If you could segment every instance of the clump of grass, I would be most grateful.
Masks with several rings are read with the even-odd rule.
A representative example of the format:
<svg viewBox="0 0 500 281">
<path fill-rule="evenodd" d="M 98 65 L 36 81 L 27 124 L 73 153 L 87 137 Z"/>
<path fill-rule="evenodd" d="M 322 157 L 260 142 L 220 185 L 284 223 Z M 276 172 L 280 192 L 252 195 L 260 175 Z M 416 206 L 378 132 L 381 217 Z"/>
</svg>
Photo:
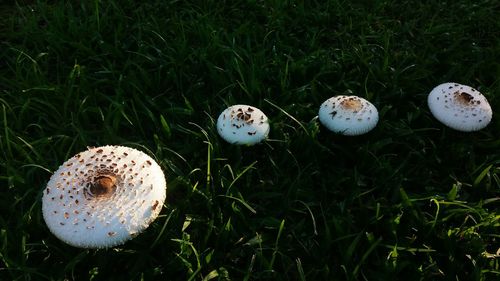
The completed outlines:
<svg viewBox="0 0 500 281">
<path fill-rule="evenodd" d="M 426 109 L 426 94 L 438 83 L 453 81 L 478 87 L 489 99 L 493 109 L 498 108 L 500 36 L 496 1 L 429 3 L 381 1 L 370 3 L 333 1 L 239 1 L 112 1 L 54 2 L 28 1 L 5 5 L 6 16 L 0 16 L 0 280 L 62 280 L 67 279 L 120 280 L 128 279 L 211 280 L 379 280 L 408 278 L 422 280 L 495 280 L 500 274 L 497 212 L 500 192 L 499 120 L 497 116 L 487 128 L 474 134 L 458 133 L 439 124 Z M 91 145 L 120 144 L 136 147 L 154 156 L 168 175 L 168 201 L 158 220 L 143 234 L 119 248 L 97 251 L 71 248 L 50 234 L 41 217 L 40 195 L 52 172 L 67 158 Z M 352 138 L 331 134 L 315 118 L 320 103 L 334 95 L 351 93 L 365 97 L 380 109 L 380 124 L 368 135 Z M 260 107 L 271 120 L 270 140 L 254 147 L 231 146 L 218 138 L 213 120 L 228 104 L 245 103 Z"/>
</svg>

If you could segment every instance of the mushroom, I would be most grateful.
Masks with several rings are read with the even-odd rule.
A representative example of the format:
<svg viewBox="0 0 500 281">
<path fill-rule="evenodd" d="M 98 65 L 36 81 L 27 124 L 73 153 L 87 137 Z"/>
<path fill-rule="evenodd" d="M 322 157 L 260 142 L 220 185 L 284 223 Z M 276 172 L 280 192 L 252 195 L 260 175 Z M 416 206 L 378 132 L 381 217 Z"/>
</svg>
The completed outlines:
<svg viewBox="0 0 500 281">
<path fill-rule="evenodd" d="M 492 110 L 486 98 L 477 90 L 469 86 L 449 82 L 441 84 L 434 88 L 430 93 L 427 100 L 429 108 L 434 117 L 445 125 L 456 130 L 467 132 L 480 130 L 488 125 L 492 118 Z"/>
<path fill-rule="evenodd" d="M 220 136 L 226 141 L 232 144 L 252 145 L 260 142 L 267 137 L 270 129 L 267 116 L 259 109 L 248 105 L 242 105 L 240 104 L 231 106 L 224 110 L 219 116 L 217 122 L 217 130 Z"/>
<path fill-rule="evenodd" d="M 373 129 L 377 123 L 379 118 L 377 108 L 371 103 L 365 99 L 360 97 L 354 96 L 339 95 L 331 98 L 321 104 L 318 115 L 320 122 L 331 131 L 345 135 L 352 136 L 364 134 Z"/>
<path fill-rule="evenodd" d="M 160 167 L 151 157 L 140 151 L 132 148 L 121 146 L 103 146 L 89 149 L 77 154 L 62 164 L 51 177 L 43 193 L 42 202 L 42 210 L 44 219 L 50 231 L 58 238 L 70 245 L 83 248 L 105 248 L 119 245 L 134 237 L 148 227 L 151 222 L 158 216 L 166 197 L 166 182 L 165 177 Z"/>
</svg>

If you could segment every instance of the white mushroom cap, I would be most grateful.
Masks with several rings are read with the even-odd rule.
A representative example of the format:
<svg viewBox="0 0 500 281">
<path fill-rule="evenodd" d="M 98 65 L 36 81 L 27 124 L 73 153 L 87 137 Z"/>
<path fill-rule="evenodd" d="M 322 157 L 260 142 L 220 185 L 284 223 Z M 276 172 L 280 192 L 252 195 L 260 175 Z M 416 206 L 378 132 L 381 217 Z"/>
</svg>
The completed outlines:
<svg viewBox="0 0 500 281">
<path fill-rule="evenodd" d="M 480 130 L 488 125 L 492 118 L 492 110 L 486 98 L 478 91 L 472 87 L 455 83 L 443 83 L 433 89 L 428 96 L 428 105 L 433 116 L 445 125 L 456 130 L 467 132 Z"/>
<path fill-rule="evenodd" d="M 43 193 L 42 204 L 43 216 L 48 227 L 53 234 L 63 241 L 75 247 L 90 248 L 105 248 L 121 244 L 134 237 L 149 226 L 152 221 L 158 216 L 166 197 L 166 182 L 165 177 L 159 165 L 150 157 L 144 153 L 135 149 L 121 146 L 105 146 L 88 149 L 74 156 L 61 165 L 51 177 Z"/>
<path fill-rule="evenodd" d="M 267 137 L 270 129 L 267 116 L 259 109 L 248 105 L 242 105 L 240 104 L 231 106 L 224 110 L 219 116 L 217 122 L 217 130 L 220 136 L 226 141 L 233 144 L 237 144 L 252 145 L 260 142 Z"/>
<path fill-rule="evenodd" d="M 320 107 L 318 115 L 320 122 L 331 131 L 345 135 L 351 136 L 364 134 L 373 129 L 376 125 L 379 119 L 377 108 L 371 103 L 362 97 L 339 95 L 331 98 L 325 101 Z"/>
</svg>

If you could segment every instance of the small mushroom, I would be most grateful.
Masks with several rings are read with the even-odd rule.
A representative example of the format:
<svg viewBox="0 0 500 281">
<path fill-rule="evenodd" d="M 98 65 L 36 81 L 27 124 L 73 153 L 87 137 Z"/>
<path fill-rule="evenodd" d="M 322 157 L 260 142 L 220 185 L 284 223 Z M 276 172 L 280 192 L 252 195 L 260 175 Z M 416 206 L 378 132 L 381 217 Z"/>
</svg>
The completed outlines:
<svg viewBox="0 0 500 281">
<path fill-rule="evenodd" d="M 232 144 L 251 145 L 258 143 L 265 139 L 268 135 L 270 128 L 267 116 L 258 108 L 247 105 L 233 105 L 224 110 L 219 116 L 217 122 L 217 130 L 220 136 L 226 141 Z"/>
<path fill-rule="evenodd" d="M 150 157 L 144 153 L 132 148 L 121 146 L 105 146 L 88 149 L 74 156 L 62 164 L 51 177 L 43 193 L 42 202 L 42 210 L 44 219 L 50 231 L 61 240 L 75 247 L 88 248 L 107 248 L 122 244 L 147 228 L 160 212 L 166 197 L 166 182 L 165 177 L 159 165 Z"/>
<path fill-rule="evenodd" d="M 434 117 L 445 125 L 455 130 L 467 132 L 480 130 L 488 125 L 492 118 L 492 110 L 486 98 L 477 90 L 469 86 L 449 82 L 441 84 L 434 88 L 430 93 L 427 100 L 429 108 Z"/>
<path fill-rule="evenodd" d="M 320 122 L 331 131 L 345 135 L 351 136 L 360 135 L 368 132 L 376 126 L 379 118 L 377 108 L 371 103 L 362 97 L 339 95 L 331 98 L 325 101 L 320 107 L 318 115 Z"/>
</svg>

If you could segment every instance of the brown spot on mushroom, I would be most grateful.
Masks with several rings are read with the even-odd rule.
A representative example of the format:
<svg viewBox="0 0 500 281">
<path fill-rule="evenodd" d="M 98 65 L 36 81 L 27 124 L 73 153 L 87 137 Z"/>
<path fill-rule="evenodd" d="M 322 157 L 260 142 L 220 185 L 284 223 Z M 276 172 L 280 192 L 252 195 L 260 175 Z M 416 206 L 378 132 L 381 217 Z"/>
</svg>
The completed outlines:
<svg viewBox="0 0 500 281">
<path fill-rule="evenodd" d="M 99 149 L 95 152 L 98 153 L 99 153 L 99 154 L 103 152 L 103 149 Z"/>
<path fill-rule="evenodd" d="M 69 213 L 67 212 L 64 213 L 64 218 L 67 219 L 69 218 Z"/>
<path fill-rule="evenodd" d="M 456 100 L 460 103 L 464 105 L 467 105 L 471 103 L 471 102 L 474 98 L 473 96 L 465 92 L 461 92 L 461 93 L 458 91 L 454 93 Z"/>
<path fill-rule="evenodd" d="M 360 99 L 354 97 L 350 97 L 350 98 L 341 101 L 340 104 L 344 109 L 354 111 L 360 111 L 363 107 L 363 105 Z"/>
<path fill-rule="evenodd" d="M 112 236 L 116 235 L 116 232 L 114 232 L 110 231 L 109 233 L 108 231 L 108 236 L 112 237 Z"/>
<path fill-rule="evenodd" d="M 93 195 L 100 196 L 109 195 L 113 193 L 116 188 L 116 179 L 117 178 L 112 175 L 103 175 L 95 178 L 93 182 L 90 185 L 90 191 Z"/>
<path fill-rule="evenodd" d="M 49 194 L 50 192 L 50 190 L 47 186 L 46 190 L 46 194 Z"/>
<path fill-rule="evenodd" d="M 153 211 L 156 209 L 159 203 L 158 199 L 157 201 L 156 199 L 155 202 L 152 207 L 151 207 Z"/>
</svg>

